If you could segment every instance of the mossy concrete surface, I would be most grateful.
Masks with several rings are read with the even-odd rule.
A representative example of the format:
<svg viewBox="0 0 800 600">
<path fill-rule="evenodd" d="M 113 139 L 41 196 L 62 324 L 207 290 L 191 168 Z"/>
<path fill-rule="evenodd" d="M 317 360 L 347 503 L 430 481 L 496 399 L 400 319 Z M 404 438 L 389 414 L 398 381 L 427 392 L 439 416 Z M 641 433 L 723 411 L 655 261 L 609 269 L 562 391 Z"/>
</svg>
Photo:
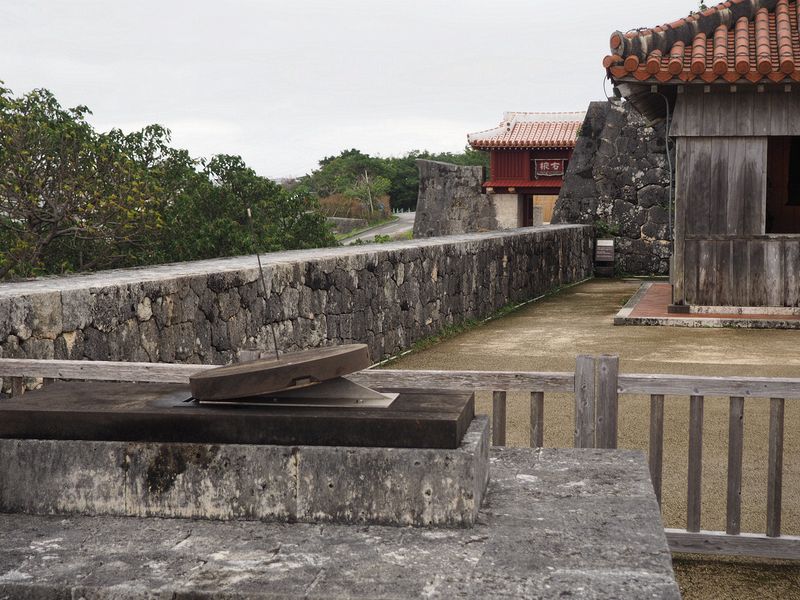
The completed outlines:
<svg viewBox="0 0 800 600">
<path fill-rule="evenodd" d="M 800 377 L 800 332 L 783 330 L 695 329 L 660 327 L 613 326 L 613 317 L 642 283 L 638 280 L 594 280 L 572 288 L 420 352 L 408 355 L 386 366 L 395 369 L 574 371 L 576 354 L 619 354 L 621 373 L 671 373 L 675 374 Z M 741 588 L 731 595 L 717 595 L 709 570 L 722 579 L 738 569 L 736 560 L 695 559 L 675 565 L 687 598 L 757 598 L 800 597 L 797 585 L 800 574 L 800 565 L 777 565 L 748 561 L 748 568 L 767 569 L 762 577 L 738 578 Z M 742 531 L 759 532 L 765 531 L 769 399 L 746 399 L 742 507 Z M 705 399 L 702 529 L 725 530 L 728 409 L 728 398 Z M 666 527 L 685 527 L 689 405 L 687 397 L 666 397 L 663 514 Z M 783 533 L 800 535 L 800 401 L 787 400 L 785 418 Z M 620 398 L 619 446 L 648 450 L 649 398 L 644 396 L 624 396 Z M 545 447 L 567 447 L 572 445 L 573 413 L 571 394 L 545 395 Z M 529 395 L 524 393 L 509 393 L 507 436 L 510 446 L 526 446 L 529 442 Z M 491 394 L 476 394 L 476 412 L 491 413 Z"/>
</svg>

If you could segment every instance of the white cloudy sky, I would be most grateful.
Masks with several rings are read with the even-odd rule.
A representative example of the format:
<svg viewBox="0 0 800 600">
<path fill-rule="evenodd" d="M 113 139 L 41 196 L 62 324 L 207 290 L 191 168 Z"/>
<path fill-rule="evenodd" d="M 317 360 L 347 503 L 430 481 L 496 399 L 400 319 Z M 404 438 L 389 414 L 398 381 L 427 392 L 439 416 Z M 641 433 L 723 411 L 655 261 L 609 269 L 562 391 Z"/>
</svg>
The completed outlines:
<svg viewBox="0 0 800 600">
<path fill-rule="evenodd" d="M 659 24 L 684 16 L 698 6 L 694 0 L 215 0 L 174 1 L 168 0 L 7 0 L 0 9 L 0 79 L 18 95 L 38 86 L 53 90 L 64 105 L 86 104 L 93 110 L 96 127 L 133 129 L 155 122 L 171 128 L 174 143 L 201 157 L 221 152 L 239 154 L 262 175 L 277 177 L 302 174 L 315 167 L 318 159 L 353 146 L 384 157 L 416 149 L 459 151 L 464 146 L 466 133 L 495 126 L 505 110 L 583 110 L 590 100 L 603 98 L 601 63 L 612 31 Z"/>
</svg>

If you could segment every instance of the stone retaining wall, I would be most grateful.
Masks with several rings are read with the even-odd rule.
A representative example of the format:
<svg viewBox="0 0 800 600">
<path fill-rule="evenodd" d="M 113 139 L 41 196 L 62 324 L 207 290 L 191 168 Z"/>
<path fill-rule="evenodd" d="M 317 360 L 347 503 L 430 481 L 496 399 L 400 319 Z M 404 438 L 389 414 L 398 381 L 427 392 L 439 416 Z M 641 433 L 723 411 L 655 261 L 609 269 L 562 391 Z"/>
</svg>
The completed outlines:
<svg viewBox="0 0 800 600">
<path fill-rule="evenodd" d="M 414 238 L 422 238 L 487 231 L 499 230 L 496 208 L 491 197 L 484 193 L 482 187 L 484 176 L 483 167 L 458 165 L 436 161 L 417 159 L 416 164 L 419 171 L 419 190 L 414 227 Z"/>
<path fill-rule="evenodd" d="M 625 273 L 644 275 L 668 273 L 670 252 L 668 222 L 669 176 L 664 125 L 648 126 L 644 118 L 627 103 L 591 102 L 555 208 L 552 223 L 584 223 L 598 225 L 598 237 L 614 237 L 618 269 Z"/>
<path fill-rule="evenodd" d="M 238 350 L 249 347 L 272 348 L 268 324 L 276 323 L 280 351 L 289 351 L 340 343 L 367 342 L 374 361 L 392 355 L 451 324 L 487 316 L 510 302 L 520 302 L 591 275 L 592 228 L 584 226 L 562 225 L 366 246 L 274 253 L 263 256 L 267 299 L 265 303 L 255 257 L 238 257 L 0 284 L 0 358 L 46 358 L 223 364 L 231 361 Z"/>
</svg>

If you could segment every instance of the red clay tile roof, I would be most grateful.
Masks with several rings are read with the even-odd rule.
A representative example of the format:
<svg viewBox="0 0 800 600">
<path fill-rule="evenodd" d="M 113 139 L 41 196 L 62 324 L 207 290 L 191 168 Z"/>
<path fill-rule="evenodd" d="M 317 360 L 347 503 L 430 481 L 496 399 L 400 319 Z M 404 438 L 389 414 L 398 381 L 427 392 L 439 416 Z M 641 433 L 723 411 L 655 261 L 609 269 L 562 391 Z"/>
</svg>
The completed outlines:
<svg viewBox="0 0 800 600">
<path fill-rule="evenodd" d="M 604 59 L 603 63 L 612 78 L 657 83 L 699 82 L 710 83 L 714 81 L 752 83 L 765 82 L 800 81 L 800 38 L 798 32 L 798 22 L 800 18 L 800 0 L 729 0 L 704 11 L 662 26 L 625 33 L 617 32 L 611 36 L 611 54 Z"/>
<path fill-rule="evenodd" d="M 538 112 L 507 112 L 499 126 L 493 129 L 467 135 L 468 142 L 473 148 L 480 149 L 505 148 L 574 148 L 579 130 L 585 117 L 585 112 L 542 113 Z"/>
</svg>

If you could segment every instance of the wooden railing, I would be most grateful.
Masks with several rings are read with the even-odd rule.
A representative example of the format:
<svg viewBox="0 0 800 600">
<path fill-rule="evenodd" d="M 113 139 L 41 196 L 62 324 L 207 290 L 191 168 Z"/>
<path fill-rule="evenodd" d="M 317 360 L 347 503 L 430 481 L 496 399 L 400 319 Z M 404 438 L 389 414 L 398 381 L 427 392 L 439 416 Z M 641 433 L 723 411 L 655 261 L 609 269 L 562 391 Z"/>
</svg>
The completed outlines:
<svg viewBox="0 0 800 600">
<path fill-rule="evenodd" d="M 800 379 L 777 378 L 707 377 L 618 373 L 619 358 L 613 356 L 578 356 L 575 373 L 365 370 L 347 377 L 359 383 L 387 390 L 439 389 L 492 392 L 492 441 L 494 445 L 506 445 L 507 392 L 524 391 L 530 395 L 530 446 L 543 446 L 545 393 L 574 393 L 575 415 L 574 446 L 580 448 L 617 448 L 618 399 L 620 394 L 650 395 L 649 466 L 656 497 L 661 504 L 663 479 L 664 417 L 665 396 L 681 396 L 690 398 L 686 529 L 666 529 L 668 540 L 673 551 L 757 556 L 800 560 L 800 537 L 781 534 L 784 421 L 785 399 L 800 400 Z M 25 388 L 25 378 L 187 383 L 189 375 L 212 366 L 153 363 L 125 363 L 13 359 L 0 359 L 0 378 L 10 378 L 12 393 L 21 394 Z M 741 533 L 741 501 L 744 412 L 745 401 L 755 398 L 770 398 L 768 478 L 765 534 Z M 729 397 L 726 527 L 724 531 L 701 531 L 701 497 L 704 400 L 709 396 Z"/>
</svg>

